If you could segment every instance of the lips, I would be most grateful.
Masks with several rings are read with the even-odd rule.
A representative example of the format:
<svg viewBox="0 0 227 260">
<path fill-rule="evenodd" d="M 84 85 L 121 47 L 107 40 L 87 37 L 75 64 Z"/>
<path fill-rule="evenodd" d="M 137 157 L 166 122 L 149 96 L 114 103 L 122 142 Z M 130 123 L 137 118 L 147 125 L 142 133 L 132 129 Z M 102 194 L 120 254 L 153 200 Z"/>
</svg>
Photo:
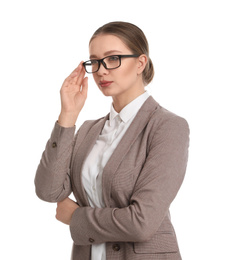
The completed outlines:
<svg viewBox="0 0 227 260">
<path fill-rule="evenodd" d="M 107 81 L 103 80 L 105 81 L 100 81 L 99 84 L 101 87 L 106 87 L 110 86 L 113 81 Z"/>
</svg>

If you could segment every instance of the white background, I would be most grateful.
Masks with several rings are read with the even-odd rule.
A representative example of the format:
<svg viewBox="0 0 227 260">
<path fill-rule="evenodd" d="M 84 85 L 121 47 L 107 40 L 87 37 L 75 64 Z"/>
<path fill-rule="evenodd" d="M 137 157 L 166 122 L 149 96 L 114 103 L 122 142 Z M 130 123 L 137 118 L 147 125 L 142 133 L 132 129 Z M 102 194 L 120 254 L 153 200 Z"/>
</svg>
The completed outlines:
<svg viewBox="0 0 227 260">
<path fill-rule="evenodd" d="M 55 219 L 56 204 L 47 203 L 38 199 L 35 194 L 34 177 L 43 150 L 60 110 L 60 99 L 59 90 L 64 79 L 77 66 L 80 61 L 88 59 L 88 41 L 95 30 L 106 22 L 120 20 L 134 23 L 144 30 L 150 44 L 150 54 L 155 70 L 155 76 L 148 92 L 165 108 L 187 119 L 191 129 L 190 153 L 186 177 L 177 197 L 171 206 L 172 220 L 175 227 L 183 260 L 202 260 L 227 259 L 226 246 L 226 235 L 227 203 L 226 180 L 227 168 L 226 164 L 227 130 L 226 117 L 227 57 L 227 12 L 226 1 L 176 0 L 137 1 L 129 0 L 99 1 L 41 0 L 37 1 L 11 0 L 0 2 L 0 45 L 0 116 L 1 130 L 0 139 L 1 159 L 0 168 L 1 178 L 0 229 L 1 241 L 0 259 L 19 259 L 66 260 L 70 258 L 72 242 L 68 227 Z M 107 114 L 110 107 L 111 99 L 103 97 L 90 76 L 88 99 L 78 121 L 78 128 L 85 119 L 98 118 Z"/>
</svg>

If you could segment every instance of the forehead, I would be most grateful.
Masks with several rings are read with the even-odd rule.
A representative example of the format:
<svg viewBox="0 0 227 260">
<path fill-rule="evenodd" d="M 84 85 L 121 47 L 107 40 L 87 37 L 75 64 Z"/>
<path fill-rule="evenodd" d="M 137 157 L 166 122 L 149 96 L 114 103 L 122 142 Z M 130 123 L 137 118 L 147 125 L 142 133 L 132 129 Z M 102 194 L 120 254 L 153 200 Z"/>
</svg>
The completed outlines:
<svg viewBox="0 0 227 260">
<path fill-rule="evenodd" d="M 130 53 L 130 50 L 120 38 L 116 36 L 112 35 L 98 35 L 92 40 L 89 46 L 89 51 L 91 59 L 92 58 L 101 58 L 107 55 L 116 54 L 118 53 L 119 54 L 123 53 L 126 54 Z"/>
</svg>

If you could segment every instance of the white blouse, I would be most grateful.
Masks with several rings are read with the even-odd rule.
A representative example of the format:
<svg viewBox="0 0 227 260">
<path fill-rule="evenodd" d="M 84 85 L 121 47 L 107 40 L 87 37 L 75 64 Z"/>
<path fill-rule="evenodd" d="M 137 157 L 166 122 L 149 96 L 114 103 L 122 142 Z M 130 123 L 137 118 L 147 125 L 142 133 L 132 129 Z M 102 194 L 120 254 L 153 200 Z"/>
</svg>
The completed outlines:
<svg viewBox="0 0 227 260">
<path fill-rule="evenodd" d="M 118 114 L 114 109 L 112 104 L 111 106 L 109 120 L 106 121 L 103 129 L 90 153 L 87 157 L 83 165 L 82 172 L 82 182 L 88 198 L 91 207 L 96 207 L 101 208 L 105 207 L 104 202 L 102 196 L 102 174 L 104 167 L 126 131 L 135 117 L 137 113 L 143 104 L 150 95 L 146 92 L 141 95 L 135 99 L 126 106 Z M 91 260 L 106 260 L 106 244 L 105 243 L 101 244 L 96 244 L 92 245 Z"/>
</svg>

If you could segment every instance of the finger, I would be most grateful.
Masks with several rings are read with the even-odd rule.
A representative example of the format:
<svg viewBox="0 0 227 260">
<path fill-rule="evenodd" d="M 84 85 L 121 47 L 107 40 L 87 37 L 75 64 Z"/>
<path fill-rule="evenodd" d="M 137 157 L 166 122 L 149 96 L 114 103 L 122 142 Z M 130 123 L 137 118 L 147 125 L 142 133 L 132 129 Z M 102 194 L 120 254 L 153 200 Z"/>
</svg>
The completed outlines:
<svg viewBox="0 0 227 260">
<path fill-rule="evenodd" d="M 76 84 L 80 86 L 80 84 L 81 86 L 85 75 L 85 70 L 82 66 L 81 69 L 78 75 L 77 79 Z"/>
<path fill-rule="evenodd" d="M 76 84 L 80 85 L 78 83 L 79 81 L 78 80 L 80 77 L 80 75 L 82 71 L 82 65 L 80 65 L 74 73 L 70 75 L 70 83 Z"/>
<path fill-rule="evenodd" d="M 63 83 L 63 87 L 67 87 L 69 83 L 73 83 L 77 81 L 77 78 L 76 77 L 78 76 L 78 72 L 79 68 L 77 68 L 73 71 L 75 72 L 73 72 L 65 79 Z"/>
<path fill-rule="evenodd" d="M 81 68 L 83 61 L 81 61 L 78 66 L 74 69 L 70 75 L 70 76 L 74 74 L 78 74 L 77 73 Z"/>
<path fill-rule="evenodd" d="M 83 65 L 83 61 L 81 61 L 79 65 L 76 69 L 71 75 L 71 79 L 70 77 L 71 81 L 70 82 L 71 84 L 75 84 L 80 86 L 84 77 L 83 71 L 84 71 Z M 82 76 L 81 74 L 82 71 Z"/>
<path fill-rule="evenodd" d="M 69 76 L 69 80 L 74 80 L 74 82 L 79 75 L 81 70 L 81 65 L 79 65 Z"/>
<path fill-rule="evenodd" d="M 76 79 L 76 78 L 79 74 L 80 70 L 81 70 L 82 62 L 80 62 L 80 63 L 72 72 L 65 80 L 65 82 L 66 82 L 73 83 L 71 82 L 75 83 Z"/>
<path fill-rule="evenodd" d="M 65 80 L 64 79 L 63 86 L 68 86 L 68 83 L 74 83 L 74 85 L 77 81 L 77 78 L 79 75 L 80 70 L 82 69 L 82 65 L 83 61 L 80 62 L 80 63 L 67 78 Z"/>
<path fill-rule="evenodd" d="M 84 79 L 82 83 L 82 87 L 81 94 L 86 97 L 87 97 L 88 87 L 88 77 L 84 78 Z"/>
<path fill-rule="evenodd" d="M 77 76 L 80 72 L 82 68 L 82 64 L 78 64 L 80 65 L 69 75 L 72 77 L 73 77 Z"/>
</svg>

